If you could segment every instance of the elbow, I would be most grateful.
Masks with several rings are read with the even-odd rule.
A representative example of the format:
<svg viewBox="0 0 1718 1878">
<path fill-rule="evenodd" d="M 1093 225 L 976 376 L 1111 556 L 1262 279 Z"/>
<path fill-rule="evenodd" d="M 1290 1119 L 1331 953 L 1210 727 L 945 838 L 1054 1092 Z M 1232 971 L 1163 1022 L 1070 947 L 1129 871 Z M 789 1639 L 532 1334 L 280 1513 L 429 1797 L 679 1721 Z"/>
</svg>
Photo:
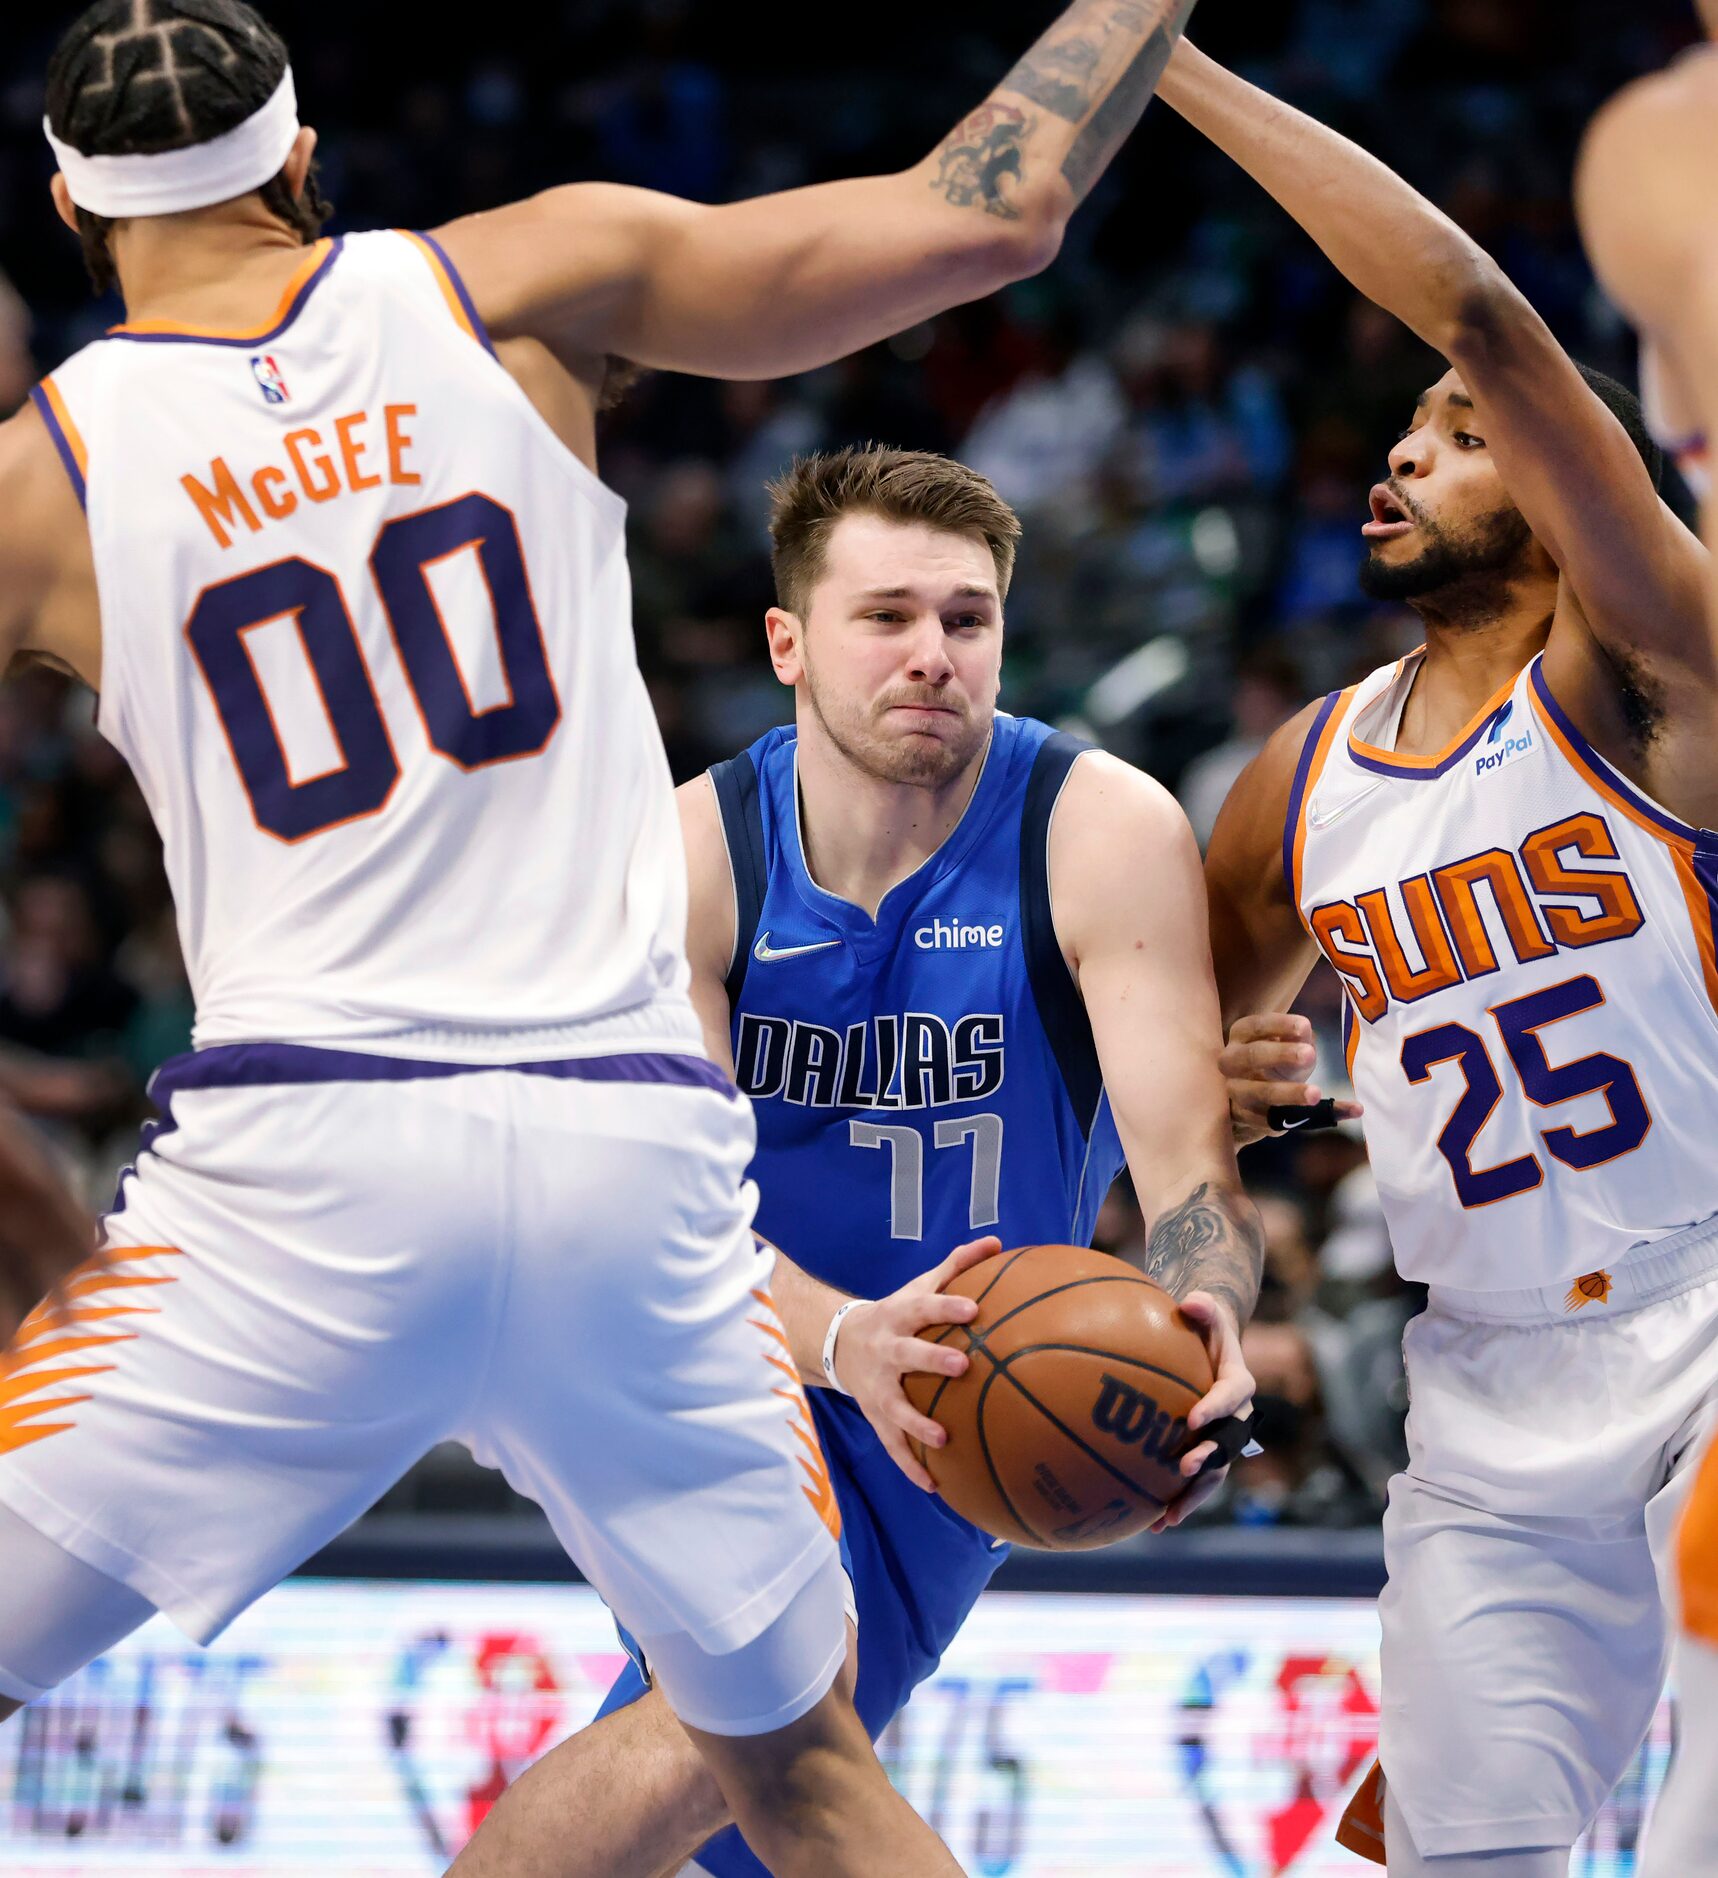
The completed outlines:
<svg viewBox="0 0 1718 1878">
<path fill-rule="evenodd" d="M 1066 232 L 1067 216 L 1058 206 L 1033 198 L 1023 198 L 1013 205 L 1013 215 L 986 214 L 981 221 L 975 216 L 965 231 L 964 251 L 960 258 L 970 298 L 977 298 L 1043 271 L 1057 258 Z"/>
<path fill-rule="evenodd" d="M 1513 335 L 1524 333 L 1538 321 L 1530 305 L 1491 257 L 1476 253 L 1453 268 L 1443 284 L 1444 316 L 1431 343 L 1456 367 L 1489 357 L 1508 343 Z"/>
<path fill-rule="evenodd" d="M 1008 246 L 1008 281 L 1025 279 L 1044 271 L 1059 255 L 1067 230 L 1070 206 L 1034 198 L 1022 203 L 1019 219 L 1008 225 L 1013 234 Z"/>
</svg>

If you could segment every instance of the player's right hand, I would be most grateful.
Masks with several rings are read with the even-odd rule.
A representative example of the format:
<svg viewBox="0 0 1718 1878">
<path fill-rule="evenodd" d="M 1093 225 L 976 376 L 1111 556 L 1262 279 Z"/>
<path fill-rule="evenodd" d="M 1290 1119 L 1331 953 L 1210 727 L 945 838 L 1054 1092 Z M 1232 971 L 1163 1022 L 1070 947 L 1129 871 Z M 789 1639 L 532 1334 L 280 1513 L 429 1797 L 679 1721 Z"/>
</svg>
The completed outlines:
<svg viewBox="0 0 1718 1878">
<path fill-rule="evenodd" d="M 48 1155 L 21 1118 L 0 1108 L 0 1350 L 8 1345 L 27 1315 L 46 1299 L 52 1306 L 64 1281 L 95 1254 L 94 1223 L 67 1189 Z"/>
<path fill-rule="evenodd" d="M 943 1295 L 943 1287 L 964 1270 L 1002 1251 L 1001 1240 L 990 1235 L 956 1248 L 941 1264 L 884 1298 L 852 1309 L 841 1326 L 833 1359 L 840 1382 L 861 1407 L 889 1454 L 910 1480 L 927 1492 L 935 1492 L 935 1481 L 913 1455 L 909 1440 L 939 1449 L 947 1440 L 944 1429 L 914 1409 L 901 1383 L 908 1372 L 958 1377 L 970 1361 L 962 1352 L 920 1337 L 917 1332 L 972 1321 L 979 1307 L 971 1298 Z"/>
<path fill-rule="evenodd" d="M 1237 1147 L 1283 1131 L 1270 1128 L 1267 1114 L 1272 1106 L 1310 1106 L 1324 1099 L 1317 1084 L 1305 1080 L 1316 1064 L 1312 1026 L 1306 1017 L 1284 1012 L 1241 1017 L 1233 1024 L 1219 1062 L 1228 1083 L 1232 1129 Z M 1346 1100 L 1334 1104 L 1340 1119 L 1358 1118 L 1363 1111 L 1359 1102 Z"/>
</svg>

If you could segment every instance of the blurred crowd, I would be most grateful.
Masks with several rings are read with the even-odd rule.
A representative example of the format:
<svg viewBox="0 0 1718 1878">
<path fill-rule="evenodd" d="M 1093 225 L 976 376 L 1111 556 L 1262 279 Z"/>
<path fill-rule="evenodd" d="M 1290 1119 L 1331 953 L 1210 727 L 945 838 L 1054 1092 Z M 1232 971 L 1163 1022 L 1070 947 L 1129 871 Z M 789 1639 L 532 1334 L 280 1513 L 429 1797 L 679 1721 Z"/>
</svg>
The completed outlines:
<svg viewBox="0 0 1718 1878">
<path fill-rule="evenodd" d="M 1202 842 L 1233 777 L 1299 704 L 1416 643 L 1413 616 L 1366 602 L 1355 584 L 1366 492 L 1437 362 L 1390 318 L 1357 299 L 1258 189 L 1156 105 L 1045 276 L 802 379 L 739 386 L 646 375 L 606 418 L 602 470 L 629 501 L 638 644 L 677 776 L 690 775 L 788 714 L 763 655 L 766 483 L 796 452 L 868 438 L 953 453 L 989 475 L 1026 521 L 1009 613 L 1004 705 L 1081 729 L 1176 788 Z M 290 45 L 339 227 L 424 226 L 560 181 L 602 177 L 714 200 L 916 161 L 1053 15 L 1053 0 L 996 0 L 982 11 L 873 4 L 863 33 L 832 63 L 798 10 L 762 2 L 737 15 L 706 0 L 564 0 L 403 29 L 398 6 L 354 0 L 338 9 L 267 5 Z M 1691 38 L 1684 0 L 1304 0 L 1276 9 L 1205 0 L 1192 33 L 1208 50 L 1354 136 L 1439 202 L 1497 256 L 1579 358 L 1628 378 L 1628 335 L 1591 284 L 1571 219 L 1568 179 L 1576 138 L 1602 97 Z M 48 1128 L 98 1205 L 135 1138 L 151 1065 L 188 1044 L 191 1006 L 157 845 L 136 787 L 97 732 L 88 694 L 38 668 L 0 688 L 0 1087 Z M 1269 1238 L 1265 1292 L 1247 1342 L 1268 1453 L 1213 1515 L 1254 1523 L 1366 1523 L 1402 1454 L 1400 1331 L 1419 1301 L 1397 1278 L 1361 1139 L 1346 1131 L 1261 1145 L 1244 1156 Z M 0 82 L 0 260 L 17 289 L 0 287 L 0 412 L 117 313 L 87 296 L 73 243 L 48 209 L 39 75 L 70 7 L 10 23 Z M 1327 1092 L 1343 1089 L 1336 988 L 1326 975 L 1307 988 Z M 1100 1244 L 1142 1258 L 1144 1223 L 1121 1187 L 1100 1220 Z M 470 1503 L 471 1480 L 443 1467 L 401 1488 L 396 1504 Z"/>
</svg>

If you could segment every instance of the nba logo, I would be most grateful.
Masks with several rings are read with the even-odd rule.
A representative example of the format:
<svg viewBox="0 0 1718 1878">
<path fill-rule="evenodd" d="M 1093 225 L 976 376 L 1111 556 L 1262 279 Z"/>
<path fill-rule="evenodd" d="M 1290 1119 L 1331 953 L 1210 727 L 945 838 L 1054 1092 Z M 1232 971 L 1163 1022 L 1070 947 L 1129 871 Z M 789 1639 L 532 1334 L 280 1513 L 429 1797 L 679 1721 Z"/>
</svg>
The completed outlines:
<svg viewBox="0 0 1718 1878">
<path fill-rule="evenodd" d="M 289 398 L 289 393 L 283 377 L 272 355 L 255 355 L 250 361 L 252 371 L 267 403 L 274 405 L 284 404 Z"/>
</svg>

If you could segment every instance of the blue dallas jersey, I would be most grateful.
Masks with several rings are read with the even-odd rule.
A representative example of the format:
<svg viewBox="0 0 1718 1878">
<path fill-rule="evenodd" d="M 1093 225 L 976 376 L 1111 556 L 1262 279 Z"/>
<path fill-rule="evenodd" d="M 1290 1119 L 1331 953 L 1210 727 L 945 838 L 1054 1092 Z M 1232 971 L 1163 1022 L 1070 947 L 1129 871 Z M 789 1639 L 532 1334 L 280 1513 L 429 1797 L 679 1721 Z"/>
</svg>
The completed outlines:
<svg viewBox="0 0 1718 1878">
<path fill-rule="evenodd" d="M 794 730 L 776 729 L 712 773 L 735 885 L 738 929 L 728 987 L 737 1078 L 755 1104 L 759 1146 L 752 1170 L 761 1192 L 757 1228 L 813 1275 L 862 1297 L 884 1296 L 940 1262 L 956 1245 L 993 1230 L 1006 1244 L 1086 1242 L 1122 1157 L 1082 1003 L 1053 933 L 1048 882 L 1048 834 L 1058 796 L 1084 744 L 1033 721 L 999 715 L 981 776 L 961 822 L 934 856 L 886 896 L 876 917 L 821 890 L 808 875 L 798 830 Z M 860 1639 L 855 1706 L 874 1739 L 936 1665 L 1007 1550 L 905 1479 L 851 1399 L 818 1387 L 807 1390 L 843 1516 L 842 1557 L 852 1583 Z M 699 1851 L 696 1866 L 716 1878 L 768 1878 L 732 1827 Z M 635 1660 L 610 1693 L 604 1713 L 637 1699 L 647 1684 Z"/>
<path fill-rule="evenodd" d="M 920 1275 L 960 1243 L 993 1230 L 1008 1244 L 1088 1242 L 1098 1208 L 1123 1160 L 1083 1007 L 1052 928 L 1047 843 L 1055 801 L 1084 744 L 1034 721 L 999 714 L 978 785 L 961 821 L 936 854 L 885 897 L 876 917 L 822 890 L 809 876 L 798 831 L 794 730 L 779 728 L 712 772 L 735 880 L 738 928 L 728 985 L 736 1079 L 757 1109 L 758 1228 L 812 1275 L 860 1297 L 881 1297 Z"/>
</svg>

